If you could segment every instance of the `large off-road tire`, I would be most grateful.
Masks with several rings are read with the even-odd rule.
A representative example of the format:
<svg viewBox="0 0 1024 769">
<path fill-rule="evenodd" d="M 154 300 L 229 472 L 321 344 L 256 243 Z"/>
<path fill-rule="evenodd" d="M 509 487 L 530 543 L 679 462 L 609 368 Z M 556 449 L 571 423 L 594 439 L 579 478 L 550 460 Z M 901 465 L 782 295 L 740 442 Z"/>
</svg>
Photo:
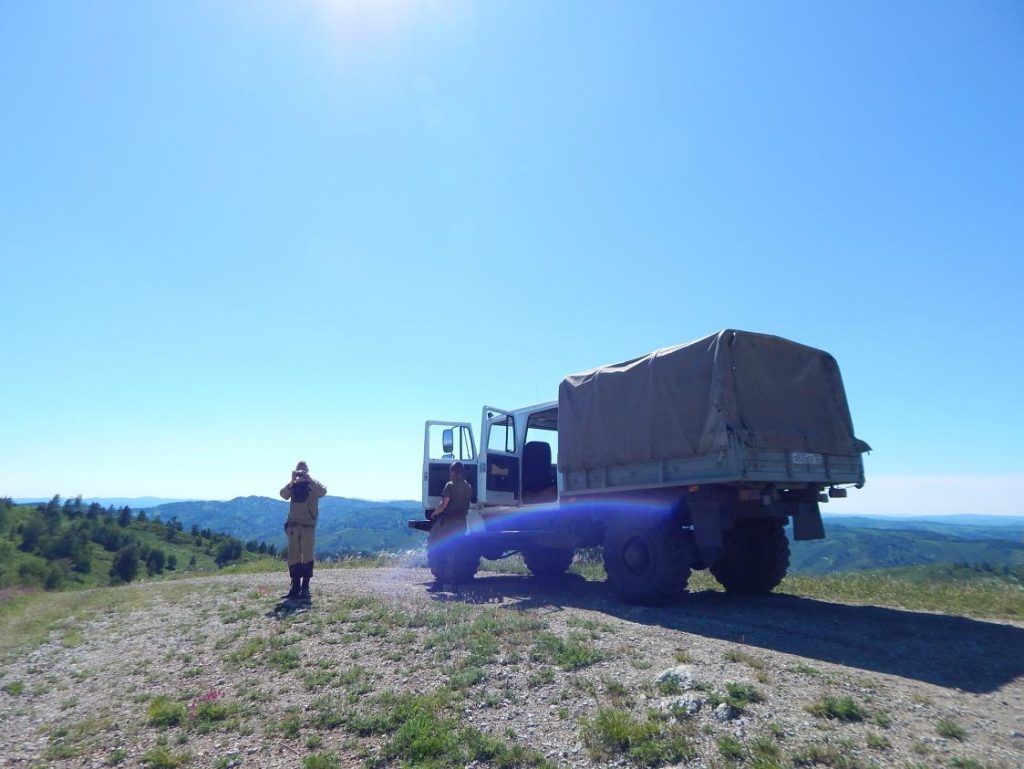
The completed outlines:
<svg viewBox="0 0 1024 769">
<path fill-rule="evenodd" d="M 784 579 L 788 569 L 790 555 L 789 542 L 781 522 L 769 521 L 741 524 L 724 533 L 724 548 L 721 557 L 710 567 L 710 571 L 727 592 L 745 594 L 768 594 Z"/>
<path fill-rule="evenodd" d="M 542 576 L 557 576 L 565 573 L 572 563 L 575 551 L 571 548 L 550 548 L 536 547 L 523 550 L 522 555 L 525 563 L 533 575 Z"/>
<path fill-rule="evenodd" d="M 480 556 L 476 549 L 463 537 L 458 537 L 428 546 L 427 555 L 429 567 L 436 581 L 442 584 L 462 584 L 472 580 L 479 566 Z"/>
<path fill-rule="evenodd" d="M 622 519 L 609 524 L 604 541 L 604 564 L 608 579 L 616 593 L 623 601 L 651 605 L 662 605 L 679 599 L 685 590 L 694 558 L 692 534 L 682 529 L 674 518 L 658 521 Z"/>
</svg>

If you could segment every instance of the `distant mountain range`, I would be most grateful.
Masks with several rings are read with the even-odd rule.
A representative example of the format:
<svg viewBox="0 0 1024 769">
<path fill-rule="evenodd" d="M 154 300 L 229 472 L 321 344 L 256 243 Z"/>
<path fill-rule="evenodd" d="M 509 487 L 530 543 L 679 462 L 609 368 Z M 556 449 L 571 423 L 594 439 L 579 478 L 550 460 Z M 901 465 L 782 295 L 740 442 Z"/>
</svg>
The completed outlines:
<svg viewBox="0 0 1024 769">
<path fill-rule="evenodd" d="M 1024 517 L 975 516 L 907 517 L 870 517 L 825 514 L 827 538 L 823 540 L 792 543 L 792 571 L 819 574 L 833 572 L 946 563 L 989 564 L 1012 567 L 1024 566 Z M 423 516 L 420 501 L 402 500 L 382 502 L 330 496 L 320 501 L 321 516 L 317 532 L 317 551 L 323 555 L 368 554 L 405 551 L 423 546 L 425 536 L 407 527 L 407 520 Z M 267 497 L 251 496 L 225 501 L 179 501 L 144 507 L 150 516 L 158 515 L 165 521 L 176 517 L 188 531 L 193 526 L 227 533 L 246 541 L 257 540 L 284 546 L 283 523 L 287 514 L 287 502 Z"/>
<path fill-rule="evenodd" d="M 169 503 L 189 500 L 152 497 L 119 498 L 83 497 L 82 501 L 86 506 L 96 502 L 105 508 L 112 506 L 116 508 L 130 507 L 134 510 L 145 509 Z M 14 498 L 13 502 L 18 504 L 48 503 L 52 497 L 46 498 Z"/>
<path fill-rule="evenodd" d="M 945 563 L 968 564 L 988 564 L 1010 567 L 1024 566 L 1024 520 L 1012 518 L 1004 525 L 1001 517 L 983 517 L 996 523 L 948 523 L 938 519 L 884 519 L 849 516 L 825 516 L 826 539 L 791 543 L 791 570 L 812 574 Z"/>
<path fill-rule="evenodd" d="M 319 554 L 375 554 L 381 552 L 400 552 L 417 548 L 424 543 L 424 535 L 408 528 L 407 521 L 410 517 L 422 517 L 422 504 L 411 501 L 392 501 L 382 502 L 327 496 L 319 501 L 320 516 L 316 537 L 316 549 Z M 186 501 L 169 503 L 146 509 L 149 515 L 159 515 L 164 522 L 176 517 L 187 531 L 193 526 L 229 533 L 245 541 L 258 540 L 283 547 L 286 542 L 283 527 L 289 504 L 283 500 L 257 496 L 248 496 L 225 501 Z"/>
</svg>

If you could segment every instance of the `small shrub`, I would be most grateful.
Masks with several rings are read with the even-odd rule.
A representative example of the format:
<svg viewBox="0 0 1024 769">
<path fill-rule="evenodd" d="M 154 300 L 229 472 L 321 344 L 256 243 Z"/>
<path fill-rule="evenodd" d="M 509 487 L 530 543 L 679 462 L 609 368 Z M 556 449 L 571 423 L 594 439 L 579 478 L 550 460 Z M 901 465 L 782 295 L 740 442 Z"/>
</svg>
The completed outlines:
<svg viewBox="0 0 1024 769">
<path fill-rule="evenodd" d="M 723 656 L 726 661 L 745 664 L 750 667 L 756 670 L 762 670 L 766 667 L 766 663 L 762 660 L 739 649 L 729 649 Z"/>
<path fill-rule="evenodd" d="M 612 679 L 604 678 L 602 682 L 605 688 L 605 691 L 611 701 L 616 704 L 620 704 L 631 701 L 631 697 L 629 689 L 622 682 Z"/>
<path fill-rule="evenodd" d="M 188 754 L 182 754 L 176 755 L 171 752 L 164 746 L 156 746 L 142 755 L 141 759 L 141 763 L 150 769 L 176 769 L 184 765 L 188 762 L 189 758 Z"/>
<path fill-rule="evenodd" d="M 741 742 L 731 735 L 727 735 L 718 739 L 717 744 L 719 752 L 725 759 L 737 761 L 743 758 L 745 754 L 744 748 Z"/>
<path fill-rule="evenodd" d="M 201 732 L 208 732 L 229 719 L 237 711 L 237 706 L 230 705 L 222 701 L 223 696 L 220 691 L 212 689 L 190 702 L 188 710 L 188 717 L 191 724 Z"/>
<path fill-rule="evenodd" d="M 294 708 L 289 708 L 286 712 L 285 716 L 278 722 L 270 727 L 271 730 L 278 733 L 284 737 L 290 739 L 296 739 L 300 734 L 303 723 L 302 715 Z"/>
<path fill-rule="evenodd" d="M 302 769 L 341 769 L 341 763 L 336 753 L 330 752 L 317 753 L 312 754 L 304 758 L 301 765 Z"/>
<path fill-rule="evenodd" d="M 886 750 L 891 748 L 891 742 L 886 738 L 884 736 L 873 733 L 869 733 L 867 736 L 867 743 L 868 747 L 877 750 Z"/>
<path fill-rule="evenodd" d="M 284 648 L 273 652 L 268 656 L 267 661 L 270 667 L 280 672 L 288 672 L 299 667 L 300 663 L 300 656 L 297 650 L 290 648 Z"/>
<path fill-rule="evenodd" d="M 742 710 L 752 703 L 762 702 L 764 698 L 762 693 L 755 687 L 751 684 L 732 682 L 727 682 L 725 685 L 726 695 L 725 702 L 735 709 Z"/>
<path fill-rule="evenodd" d="M 2 690 L 12 696 L 20 696 L 25 690 L 25 684 L 21 681 L 13 681 L 2 686 Z"/>
<path fill-rule="evenodd" d="M 951 739 L 961 741 L 966 738 L 967 734 L 965 729 L 955 722 L 949 719 L 940 719 L 936 725 L 936 730 L 939 735 Z"/>
<path fill-rule="evenodd" d="M 528 678 L 527 683 L 530 688 L 534 688 L 554 682 L 556 677 L 554 670 L 548 666 L 543 666 L 531 674 Z"/>
<path fill-rule="evenodd" d="M 344 724 L 346 720 L 345 711 L 339 701 L 329 698 L 323 698 L 313 703 L 313 707 L 315 714 L 312 723 L 314 727 L 324 730 L 336 729 Z"/>
<path fill-rule="evenodd" d="M 678 679 L 672 676 L 668 676 L 657 680 L 655 685 L 659 693 L 664 696 L 674 696 L 683 693 L 683 688 Z"/>
<path fill-rule="evenodd" d="M 966 757 L 953 757 L 950 762 L 950 766 L 954 769 L 987 769 L 986 765 L 974 759 Z"/>
<path fill-rule="evenodd" d="M 807 711 L 819 717 L 849 722 L 861 722 L 865 717 L 865 711 L 855 701 L 848 697 L 838 697 L 826 696 L 821 700 L 806 707 Z"/>
<path fill-rule="evenodd" d="M 481 682 L 486 679 L 486 673 L 481 667 L 471 666 L 460 670 L 452 674 L 448 680 L 448 686 L 453 689 L 458 690 L 465 690 Z"/>
<path fill-rule="evenodd" d="M 184 704 L 176 702 L 166 695 L 159 695 L 152 700 L 147 709 L 147 718 L 149 725 L 166 728 L 181 725 L 185 720 L 188 713 Z"/>
<path fill-rule="evenodd" d="M 571 671 L 583 668 L 605 659 L 606 655 L 583 638 L 577 633 L 570 633 L 568 637 L 564 638 L 548 632 L 539 633 L 534 645 L 542 657 L 548 658 L 564 670 Z"/>
<path fill-rule="evenodd" d="M 675 722 L 665 724 L 651 714 L 644 720 L 636 719 L 622 709 L 607 708 L 600 710 L 591 718 L 584 721 L 582 727 L 584 741 L 594 758 L 607 759 L 622 754 L 640 767 L 657 767 L 666 764 L 685 762 L 695 754 L 681 726 Z"/>
</svg>

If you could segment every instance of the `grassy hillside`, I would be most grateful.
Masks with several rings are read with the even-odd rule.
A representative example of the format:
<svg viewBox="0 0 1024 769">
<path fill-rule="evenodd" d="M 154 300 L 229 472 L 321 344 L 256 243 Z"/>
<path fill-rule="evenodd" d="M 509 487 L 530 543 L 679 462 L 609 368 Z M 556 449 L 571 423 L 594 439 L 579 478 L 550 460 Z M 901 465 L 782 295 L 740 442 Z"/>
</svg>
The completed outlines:
<svg viewBox="0 0 1024 769">
<path fill-rule="evenodd" d="M 785 585 L 786 597 L 732 600 L 711 592 L 700 580 L 676 608 L 625 607 L 609 600 L 603 586 L 577 576 L 551 581 L 489 574 L 455 594 L 427 592 L 423 569 L 335 569 L 321 570 L 313 607 L 300 613 L 274 611 L 280 575 L 237 575 L 65 593 L 0 597 L 0 744 L 12 765 L 65 767 L 134 766 L 192 769 L 243 766 L 388 769 L 406 767 L 518 769 L 701 766 L 728 769 L 931 767 L 1006 769 L 1020 765 L 1017 741 L 1021 698 L 1020 625 L 959 617 L 961 601 L 895 576 L 852 574 L 801 578 Z M 973 611 L 988 603 L 991 616 L 1021 617 L 1021 601 L 1000 604 L 998 585 L 981 581 L 967 603 Z M 937 614 L 895 609 L 916 594 Z"/>
<path fill-rule="evenodd" d="M 145 577 L 154 578 L 175 574 L 211 571 L 227 565 L 260 559 L 272 560 L 274 548 L 255 541 L 245 543 L 230 535 L 197 528 L 187 532 L 178 520 L 151 519 L 145 512 L 135 513 L 126 507 L 118 510 L 55 497 L 48 502 L 35 505 L 14 505 L 10 499 L 0 499 L 0 587 L 42 587 L 48 590 L 118 584 Z"/>
<path fill-rule="evenodd" d="M 945 525 L 940 532 L 926 528 L 871 528 L 862 524 L 855 527 L 826 521 L 826 539 L 791 543 L 791 571 L 813 574 L 946 563 L 988 564 L 1010 567 L 1024 566 L 1024 545 L 1014 528 L 999 529 L 987 528 L 982 532 L 972 531 L 974 527 Z"/>
</svg>

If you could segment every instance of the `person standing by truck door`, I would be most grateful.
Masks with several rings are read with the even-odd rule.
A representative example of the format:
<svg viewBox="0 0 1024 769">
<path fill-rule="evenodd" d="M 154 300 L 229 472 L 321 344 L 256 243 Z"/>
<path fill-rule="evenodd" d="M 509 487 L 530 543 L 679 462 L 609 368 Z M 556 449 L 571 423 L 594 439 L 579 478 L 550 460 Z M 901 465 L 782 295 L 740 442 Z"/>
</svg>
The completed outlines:
<svg viewBox="0 0 1024 769">
<path fill-rule="evenodd" d="M 459 460 L 450 465 L 448 482 L 441 492 L 442 501 L 430 515 L 433 523 L 428 535 L 428 548 L 447 540 L 451 540 L 464 534 L 466 530 L 466 521 L 472 497 L 472 487 L 464 478 L 464 466 Z M 453 542 L 448 546 L 454 546 Z"/>
<path fill-rule="evenodd" d="M 327 494 L 325 486 L 310 476 L 307 462 L 299 461 L 291 475 L 291 480 L 280 492 L 281 497 L 290 501 L 288 516 L 284 527 L 288 538 L 288 563 L 291 588 L 284 598 L 291 600 L 297 599 L 310 600 L 309 584 L 313 571 L 315 532 L 318 516 L 318 500 Z"/>
</svg>

